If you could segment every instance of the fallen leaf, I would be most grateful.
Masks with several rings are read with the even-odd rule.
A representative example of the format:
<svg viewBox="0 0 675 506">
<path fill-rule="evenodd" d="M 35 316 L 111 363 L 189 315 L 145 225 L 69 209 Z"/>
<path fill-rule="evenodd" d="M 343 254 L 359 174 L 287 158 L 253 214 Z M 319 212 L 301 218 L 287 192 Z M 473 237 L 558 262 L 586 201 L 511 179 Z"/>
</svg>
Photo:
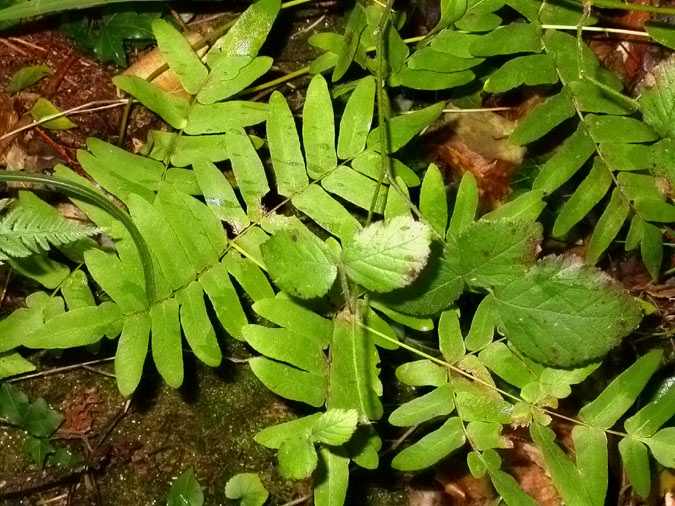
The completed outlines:
<svg viewBox="0 0 675 506">
<path fill-rule="evenodd" d="M 515 127 L 515 122 L 493 112 L 480 112 L 478 113 L 446 113 L 440 122 L 427 137 L 431 158 L 440 166 L 446 169 L 458 181 L 465 172 L 471 172 L 476 178 L 484 207 L 494 208 L 509 195 L 511 178 L 523 162 L 525 148 L 516 145 L 508 139 Z"/>
</svg>

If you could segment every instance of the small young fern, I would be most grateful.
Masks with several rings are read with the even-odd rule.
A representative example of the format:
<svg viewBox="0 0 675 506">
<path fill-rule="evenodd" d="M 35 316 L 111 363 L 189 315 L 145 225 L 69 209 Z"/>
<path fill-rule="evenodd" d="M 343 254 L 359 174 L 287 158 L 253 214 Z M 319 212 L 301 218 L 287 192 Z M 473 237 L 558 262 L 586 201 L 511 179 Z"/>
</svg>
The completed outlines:
<svg viewBox="0 0 675 506">
<path fill-rule="evenodd" d="M 32 206 L 27 202 L 23 201 L 12 206 L 0 219 L 0 261 L 4 261 L 14 258 L 21 258 L 48 251 L 53 247 L 63 246 L 100 233 L 100 230 L 94 227 L 82 225 L 64 218 L 47 207 L 37 206 Z"/>
</svg>

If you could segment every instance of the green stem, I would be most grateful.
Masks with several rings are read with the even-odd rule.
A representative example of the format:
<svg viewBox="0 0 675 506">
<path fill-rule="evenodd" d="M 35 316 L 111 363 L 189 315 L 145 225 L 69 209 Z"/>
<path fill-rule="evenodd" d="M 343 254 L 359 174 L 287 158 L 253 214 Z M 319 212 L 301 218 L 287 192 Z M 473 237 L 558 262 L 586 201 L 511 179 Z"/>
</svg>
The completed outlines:
<svg viewBox="0 0 675 506">
<path fill-rule="evenodd" d="M 380 138 L 380 173 L 378 179 L 376 188 L 371 201 L 366 222 L 366 225 L 370 224 L 372 220 L 375 206 L 385 179 L 391 172 L 391 162 L 389 157 L 390 145 L 389 127 L 388 122 L 388 99 L 385 88 L 387 75 L 386 34 L 389 27 L 390 17 L 393 6 L 393 0 L 388 0 L 379 22 L 377 37 L 377 51 L 376 55 L 377 59 L 377 101 L 378 123 Z M 390 177 L 390 184 L 394 184 Z"/>
<path fill-rule="evenodd" d="M 155 301 L 156 295 L 152 260 L 148 246 L 140 232 L 126 212 L 112 204 L 107 198 L 95 191 L 81 184 L 64 179 L 52 176 L 34 174 L 30 175 L 0 169 L 0 181 L 9 182 L 16 181 L 42 185 L 54 187 L 63 193 L 82 200 L 94 205 L 105 211 L 114 218 L 121 222 L 128 231 L 138 250 L 144 274 L 147 295 L 149 304 Z"/>
<path fill-rule="evenodd" d="M 306 66 L 275 79 L 245 90 L 243 93 L 250 94 L 265 90 L 275 86 L 277 86 L 291 80 L 304 76 L 310 72 L 310 66 Z M 404 39 L 403 42 L 407 44 L 412 44 L 424 40 L 427 36 L 417 36 Z M 377 47 L 368 47 L 365 52 L 371 53 L 377 50 Z"/>
<path fill-rule="evenodd" d="M 313 0 L 291 0 L 287 2 L 286 2 L 281 5 L 281 9 L 285 9 L 312 2 Z"/>
<path fill-rule="evenodd" d="M 284 75 L 278 78 L 261 84 L 247 89 L 243 93 L 250 94 L 255 93 L 261 91 L 277 86 L 286 82 L 305 75 L 309 73 L 310 69 L 310 66 L 306 66 L 297 70 Z"/>
<path fill-rule="evenodd" d="M 675 15 L 675 7 L 660 7 L 649 5 L 633 3 L 626 3 L 616 0 L 593 0 L 592 4 L 595 7 L 633 11 L 646 12 L 663 15 Z"/>
<path fill-rule="evenodd" d="M 514 394 L 500 388 L 450 363 L 389 336 L 371 327 L 359 322 L 360 326 L 369 332 L 416 355 L 448 369 L 472 381 L 492 390 L 497 392 L 503 396 L 517 402 L 524 402 L 533 407 L 540 410 L 549 415 L 575 424 L 590 427 L 594 427 L 581 420 L 561 414 L 546 408 L 543 408 L 525 400 Z M 626 433 L 609 429 L 600 429 L 605 432 L 620 437 L 627 437 Z"/>
<path fill-rule="evenodd" d="M 593 26 L 581 26 L 581 31 L 588 32 L 596 32 L 610 34 L 614 34 L 636 36 L 650 38 L 651 36 L 648 32 L 635 30 L 616 28 L 612 28 Z M 575 31 L 579 29 L 579 25 L 568 25 L 548 24 L 544 24 L 540 26 L 543 29 L 547 29 L 569 31 Z"/>
</svg>

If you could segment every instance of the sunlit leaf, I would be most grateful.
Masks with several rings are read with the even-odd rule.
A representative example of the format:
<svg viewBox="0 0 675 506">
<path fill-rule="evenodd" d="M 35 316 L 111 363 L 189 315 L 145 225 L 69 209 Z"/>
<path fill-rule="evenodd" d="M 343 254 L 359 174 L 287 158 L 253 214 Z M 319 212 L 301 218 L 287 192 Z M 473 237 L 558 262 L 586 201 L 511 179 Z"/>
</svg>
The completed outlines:
<svg viewBox="0 0 675 506">
<path fill-rule="evenodd" d="M 332 102 L 326 81 L 319 75 L 313 78 L 308 88 L 303 111 L 303 140 L 307 162 L 307 172 L 311 178 L 317 179 L 337 166 L 337 157 L 335 143 L 335 127 Z"/>
<path fill-rule="evenodd" d="M 182 473 L 172 484 L 167 497 L 167 506 L 202 506 L 204 503 L 204 497 L 202 489 L 195 475 L 194 471 L 190 468 Z"/>
<path fill-rule="evenodd" d="M 354 157 L 364 150 L 373 119 L 375 92 L 375 80 L 369 76 L 360 80 L 348 100 L 340 121 L 337 149 L 337 153 L 340 159 L 349 159 Z"/>
<path fill-rule="evenodd" d="M 308 437 L 300 437 L 287 438 L 281 445 L 278 452 L 279 470 L 282 476 L 288 479 L 299 480 L 309 477 L 316 467 L 318 463 L 318 457 L 314 446 Z"/>
<path fill-rule="evenodd" d="M 462 421 L 456 417 L 451 417 L 439 428 L 419 440 L 396 455 L 392 461 L 392 468 L 402 471 L 411 471 L 423 469 L 431 466 L 447 456 L 455 450 L 464 445 L 465 438 L 462 426 Z"/>
<path fill-rule="evenodd" d="M 595 427 L 604 428 L 611 428 L 618 420 L 633 404 L 644 387 L 660 365 L 662 354 L 659 350 L 654 350 L 641 357 L 633 364 L 619 375 L 591 402 L 582 407 L 579 413 L 580 418 Z"/>
<path fill-rule="evenodd" d="M 281 288 L 292 295 L 304 298 L 320 297 L 326 294 L 333 284 L 337 275 L 336 259 L 332 258 L 326 247 L 320 239 L 307 230 L 301 227 L 278 231 L 260 248 L 273 280 Z"/>
<path fill-rule="evenodd" d="M 256 473 L 240 473 L 229 479 L 225 488 L 225 494 L 227 498 L 232 499 L 239 500 L 240 506 L 263 506 L 269 496 L 269 494 L 259 477 Z"/>
<path fill-rule="evenodd" d="M 317 472 L 317 481 L 314 487 L 314 504 L 317 506 L 340 506 L 344 503 L 347 492 L 349 473 L 349 459 L 334 449 L 322 447 L 319 452 L 319 462 Z"/>
<path fill-rule="evenodd" d="M 321 416 L 315 423 L 312 428 L 311 437 L 313 441 L 333 446 L 339 446 L 345 443 L 351 438 L 355 431 L 358 420 L 358 413 L 356 410 L 330 409 Z"/>
<path fill-rule="evenodd" d="M 385 292 L 408 285 L 417 277 L 426 264 L 430 251 L 430 231 L 427 226 L 408 217 L 397 217 L 388 222 L 376 222 L 356 234 L 352 241 L 345 246 L 342 256 L 342 261 L 349 277 L 366 288 L 378 292 Z"/>
<path fill-rule="evenodd" d="M 157 40 L 160 51 L 170 68 L 178 77 L 181 83 L 187 92 L 194 95 L 198 92 L 206 79 L 208 71 L 192 48 L 188 41 L 173 25 L 162 19 L 156 19 L 152 24 L 153 32 Z"/>
</svg>

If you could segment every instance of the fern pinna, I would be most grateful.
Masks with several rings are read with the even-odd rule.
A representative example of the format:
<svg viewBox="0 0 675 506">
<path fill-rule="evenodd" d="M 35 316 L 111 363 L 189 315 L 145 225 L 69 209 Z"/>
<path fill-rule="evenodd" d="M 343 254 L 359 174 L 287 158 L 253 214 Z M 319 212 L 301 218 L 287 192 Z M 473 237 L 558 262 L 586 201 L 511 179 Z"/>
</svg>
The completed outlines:
<svg viewBox="0 0 675 506">
<path fill-rule="evenodd" d="M 577 455 L 572 459 L 559 446 L 549 425 L 560 400 L 599 367 L 603 358 L 641 323 L 641 305 L 593 265 L 630 217 L 627 247 L 639 246 L 654 277 L 658 274 L 662 223 L 671 221 L 671 208 L 656 185 L 662 168 L 652 155 L 666 150 L 669 132 L 657 112 L 661 91 L 646 92 L 638 104 L 619 94 L 619 83 L 576 38 L 545 25 L 581 13 L 536 2 L 443 2 L 441 22 L 412 54 L 398 32 L 401 20 L 377 4 L 354 7 L 344 34 L 319 34 L 312 42 L 326 52 L 312 63 L 300 130 L 284 95 L 275 91 L 266 103 L 243 99 L 242 92 L 270 69 L 272 60 L 258 54 L 280 8 L 279 0 L 260 0 L 204 55 L 198 54 L 172 25 L 159 19 L 152 24 L 159 48 L 186 93 L 173 95 L 147 80 L 128 75 L 118 76 L 114 84 L 160 116 L 174 131 L 153 131 L 143 154 L 134 154 L 94 138 L 77 158 L 94 183 L 125 205 L 151 256 L 153 285 L 144 284 L 144 257 L 127 226 L 86 200 L 72 199 L 98 227 L 77 232 L 104 231 L 114 242 L 114 249 L 83 241 L 74 253 L 84 267 L 73 271 L 43 254 L 40 270 L 26 263 L 22 271 L 56 292 L 31 294 L 25 307 L 1 321 L 0 374 L 8 376 L 31 368 L 18 352 L 22 347 L 48 349 L 82 346 L 107 338 L 118 339 L 114 368 L 121 393 L 131 395 L 139 384 L 148 352 L 163 379 L 174 388 L 183 383 L 183 338 L 197 358 L 213 368 L 221 363 L 220 328 L 259 353 L 247 362 L 254 374 L 274 393 L 317 409 L 314 414 L 261 431 L 255 440 L 278 453 L 280 473 L 290 479 L 314 478 L 314 503 L 335 506 L 345 502 L 351 465 L 377 469 L 383 443 L 376 429 L 384 414 L 394 427 L 418 427 L 424 434 L 395 455 L 390 465 L 402 471 L 424 470 L 464 447 L 471 474 L 488 477 L 507 505 L 535 504 L 503 468 L 499 451 L 508 448 L 504 427 L 528 427 L 561 497 L 568 504 L 601 505 L 607 493 L 608 434 L 617 438 L 625 470 L 637 495 L 649 495 L 649 453 L 663 466 L 674 467 L 674 428 L 661 428 L 673 415 L 674 383 L 668 381 L 617 430 L 615 426 L 633 406 L 661 364 L 661 351 L 647 352 L 579 411 L 573 436 Z M 455 193 L 447 189 L 441 169 L 432 164 L 419 174 L 407 165 L 403 148 L 443 114 L 444 101 L 390 117 L 384 85 L 433 90 L 456 88 L 480 79 L 485 92 L 502 93 L 522 85 L 549 85 L 550 95 L 521 122 L 511 139 L 526 145 L 567 121 L 571 134 L 543 164 L 531 190 L 479 218 L 479 191 L 474 177 L 465 173 Z M 588 172 L 556 215 L 552 233 L 563 237 L 612 190 L 592 237 L 586 264 L 575 258 L 551 256 L 538 260 L 543 228 L 537 221 L 551 195 L 586 168 Z M 412 388 L 411 398 L 390 412 L 385 409 L 379 362 L 393 350 L 406 350 L 417 358 L 396 367 L 396 380 Z M 347 75 L 353 61 L 372 72 L 331 91 L 322 72 L 337 80 Z M 63 180 L 93 185 L 62 165 L 55 172 Z M 510 7 L 526 20 L 502 26 L 501 12 Z M 474 310 L 458 310 L 463 294 L 481 301 Z M 641 107 L 644 121 L 632 115 Z"/>
<path fill-rule="evenodd" d="M 597 23 L 597 17 L 582 13 L 582 6 L 525 0 L 449 2 L 442 9 L 441 21 L 412 54 L 394 29 L 388 35 L 389 84 L 421 90 L 443 90 L 464 87 L 478 81 L 486 93 L 502 94 L 527 86 L 537 86 L 547 94 L 546 99 L 531 110 L 510 137 L 513 142 L 523 145 L 534 143 L 553 131 L 566 138 L 541 165 L 531 190 L 553 197 L 571 180 L 577 181 L 565 203 L 556 211 L 551 235 L 563 239 L 601 202 L 602 212 L 597 220 L 586 254 L 588 263 L 595 264 L 621 231 L 626 221 L 630 222 L 625 241 L 626 251 L 639 247 L 644 262 L 653 278 L 658 278 L 663 256 L 662 235 L 675 217 L 675 208 L 668 201 L 669 195 L 661 181 L 672 186 L 673 174 L 672 85 L 675 73 L 672 61 L 666 61 L 654 70 L 654 85 L 643 89 L 638 101 L 622 94 L 622 83 L 613 73 L 601 67 L 596 56 L 580 38 L 564 33 L 564 29 L 581 32 Z M 374 72 L 374 66 L 366 54 L 373 41 L 373 6 L 357 6 L 349 21 L 345 34 L 319 34 L 310 41 L 340 62 L 352 55 L 353 61 Z M 674 47 L 672 32 L 655 23 L 642 34 Z M 514 12 L 524 18 L 502 25 L 502 17 L 513 19 Z M 332 77 L 338 80 L 344 73 L 337 64 Z"/>
</svg>

